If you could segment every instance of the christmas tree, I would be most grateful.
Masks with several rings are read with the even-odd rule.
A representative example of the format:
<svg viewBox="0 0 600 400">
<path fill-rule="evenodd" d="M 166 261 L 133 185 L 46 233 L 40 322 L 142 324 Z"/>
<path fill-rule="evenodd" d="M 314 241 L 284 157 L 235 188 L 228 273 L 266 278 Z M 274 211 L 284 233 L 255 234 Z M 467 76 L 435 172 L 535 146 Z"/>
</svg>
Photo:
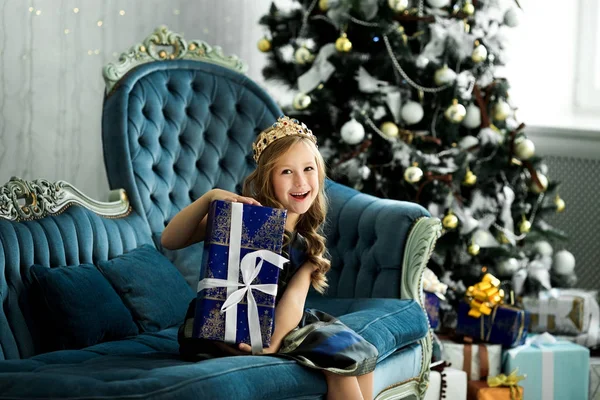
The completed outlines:
<svg viewBox="0 0 600 400">
<path fill-rule="evenodd" d="M 260 22 L 265 28 L 265 36 L 258 41 L 259 49 L 268 54 L 269 62 L 263 71 L 267 88 L 286 113 L 304 122 L 318 134 L 322 152 L 328 163 L 328 174 L 332 179 L 377 196 L 420 203 L 442 221 L 445 232 L 438 242 L 428 266 L 455 290 L 456 296 L 462 296 L 465 288 L 479 280 L 484 271 L 511 282 L 518 295 L 554 286 L 572 286 L 576 281 L 573 256 L 565 250 L 554 255 L 550 241 L 565 239 L 565 234 L 544 221 L 545 214 L 563 211 L 566 203 L 557 195 L 558 183 L 552 180 L 547 167 L 535 151 L 534 143 L 527 137 L 526 126 L 516 119 L 507 81 L 497 71 L 506 62 L 507 31 L 518 25 L 522 10 L 517 0 L 290 0 L 274 2 Z"/>
</svg>

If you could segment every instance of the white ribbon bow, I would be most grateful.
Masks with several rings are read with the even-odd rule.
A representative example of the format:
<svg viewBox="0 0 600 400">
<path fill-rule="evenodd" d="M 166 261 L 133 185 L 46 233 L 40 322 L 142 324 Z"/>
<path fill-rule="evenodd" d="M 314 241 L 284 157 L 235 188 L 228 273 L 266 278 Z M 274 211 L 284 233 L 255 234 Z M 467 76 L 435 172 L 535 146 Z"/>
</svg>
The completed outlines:
<svg viewBox="0 0 600 400">
<path fill-rule="evenodd" d="M 221 308 L 221 312 L 226 312 L 225 333 L 225 343 L 235 343 L 237 331 L 237 306 L 247 295 L 248 311 L 248 323 L 252 353 L 257 354 L 261 352 L 263 347 L 257 304 L 253 295 L 253 289 L 273 296 L 277 295 L 277 284 L 251 284 L 260 273 L 264 260 L 283 270 L 283 265 L 290 260 L 268 250 L 259 250 L 248 253 L 240 260 L 243 207 L 242 203 L 232 203 L 232 211 L 229 247 L 228 272 L 228 279 L 205 278 L 198 283 L 197 291 L 221 287 L 227 287 L 227 298 Z M 240 269 L 242 274 L 243 283 L 238 282 Z"/>
</svg>

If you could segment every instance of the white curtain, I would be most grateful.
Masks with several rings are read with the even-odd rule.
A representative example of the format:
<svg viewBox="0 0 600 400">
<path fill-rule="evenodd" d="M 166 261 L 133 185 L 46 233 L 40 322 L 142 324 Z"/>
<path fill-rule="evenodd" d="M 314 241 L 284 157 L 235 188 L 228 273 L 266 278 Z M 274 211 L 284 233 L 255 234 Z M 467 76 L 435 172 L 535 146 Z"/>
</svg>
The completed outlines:
<svg viewBox="0 0 600 400">
<path fill-rule="evenodd" d="M 119 54 L 145 38 L 159 25 L 167 25 L 169 29 L 183 34 L 186 39 L 201 39 L 213 45 L 220 45 L 226 54 L 236 54 L 250 65 L 248 76 L 257 81 L 261 81 L 260 71 L 266 62 L 265 56 L 257 50 L 256 44 L 263 32 L 257 21 L 269 9 L 270 1 L 264 0 L 51 0 L 0 0 L 0 184 L 7 182 L 11 176 L 32 179 L 66 180 L 96 199 L 106 200 L 108 185 L 103 163 L 101 140 L 101 117 L 104 86 L 102 67 L 117 58 Z"/>
</svg>

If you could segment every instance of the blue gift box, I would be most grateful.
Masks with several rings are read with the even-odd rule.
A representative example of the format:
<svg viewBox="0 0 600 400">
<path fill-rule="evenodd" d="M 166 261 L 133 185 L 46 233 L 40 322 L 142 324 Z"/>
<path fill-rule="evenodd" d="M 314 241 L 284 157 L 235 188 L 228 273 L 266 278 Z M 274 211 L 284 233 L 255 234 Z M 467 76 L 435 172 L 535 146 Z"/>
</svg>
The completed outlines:
<svg viewBox="0 0 600 400">
<path fill-rule="evenodd" d="M 424 306 L 432 329 L 437 329 L 439 322 L 440 298 L 434 293 L 429 292 L 425 291 Z"/>
<path fill-rule="evenodd" d="M 518 367 L 518 375 L 526 375 L 526 379 L 519 383 L 524 389 L 524 398 L 528 400 L 584 400 L 588 399 L 589 375 L 589 349 L 567 341 L 557 341 L 552 343 L 529 344 L 508 350 L 503 353 L 503 371 L 507 374 Z"/>
<path fill-rule="evenodd" d="M 530 313 L 522 309 L 507 305 L 500 305 L 493 308 L 492 312 L 489 316 L 483 315 L 477 318 L 467 315 L 471 307 L 465 302 L 460 302 L 458 312 L 456 333 L 460 335 L 469 336 L 476 340 L 500 345 L 509 348 L 524 344 L 530 320 Z"/>
<path fill-rule="evenodd" d="M 221 201 L 213 201 L 209 209 L 200 276 L 200 284 L 204 279 L 227 281 L 230 267 L 237 277 L 237 282 L 232 282 L 244 287 L 242 272 L 235 273 L 239 268 L 239 264 L 230 266 L 230 249 L 239 248 L 239 261 L 247 255 L 257 250 L 266 250 L 280 255 L 282 248 L 287 210 Z M 226 340 L 226 314 L 232 311 L 221 312 L 221 308 L 228 297 L 228 288 L 224 286 L 203 289 L 198 291 L 193 333 L 194 337 L 212 340 L 230 342 L 233 340 Z M 274 325 L 275 297 L 257 290 L 251 290 L 257 306 L 263 347 L 269 347 Z M 248 312 L 248 297 L 246 293 L 242 300 L 233 308 L 235 337 L 235 343 L 244 343 L 251 344 L 250 339 Z M 251 284 L 277 284 L 280 270 L 276 265 L 264 259 L 259 273 Z M 238 222 L 237 235 L 231 236 L 231 227 Z M 241 225 L 239 221 L 240 215 L 231 216 L 241 210 Z M 230 294 L 239 288 L 234 287 L 229 290 Z M 236 237 L 239 243 L 229 243 Z M 253 268 L 259 263 L 253 262 Z"/>
</svg>

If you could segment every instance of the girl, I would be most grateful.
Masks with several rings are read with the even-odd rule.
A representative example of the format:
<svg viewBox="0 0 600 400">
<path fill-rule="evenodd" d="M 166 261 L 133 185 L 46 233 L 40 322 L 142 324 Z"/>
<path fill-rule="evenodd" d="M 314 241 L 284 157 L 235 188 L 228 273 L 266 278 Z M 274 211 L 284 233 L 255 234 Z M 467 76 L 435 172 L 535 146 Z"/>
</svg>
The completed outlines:
<svg viewBox="0 0 600 400">
<path fill-rule="evenodd" d="M 170 222 L 163 232 L 160 243 L 167 249 L 177 249 L 204 240 L 208 208 L 213 200 L 224 200 L 287 209 L 286 232 L 283 255 L 291 260 L 280 274 L 275 312 L 275 326 L 270 347 L 264 349 L 263 354 L 280 354 L 293 358 L 304 366 L 323 370 L 328 384 L 327 399 L 371 399 L 373 390 L 373 374 L 378 354 L 376 348 L 334 317 L 316 310 L 303 310 L 310 284 L 322 294 L 328 285 L 325 275 L 331 264 L 325 257 L 325 238 L 318 232 L 326 216 L 326 200 L 324 192 L 325 169 L 323 159 L 316 146 L 316 138 L 308 128 L 296 120 L 282 115 L 273 126 L 260 133 L 253 145 L 254 157 L 258 167 L 245 179 L 242 196 L 219 189 L 213 189 L 179 212 Z M 193 358 L 200 354 L 222 355 L 227 354 L 250 354 L 250 346 L 241 343 L 238 349 L 226 344 L 198 339 L 191 336 L 195 306 L 195 300 L 190 304 L 185 322 L 179 332 L 180 353 L 185 357 Z"/>
</svg>

